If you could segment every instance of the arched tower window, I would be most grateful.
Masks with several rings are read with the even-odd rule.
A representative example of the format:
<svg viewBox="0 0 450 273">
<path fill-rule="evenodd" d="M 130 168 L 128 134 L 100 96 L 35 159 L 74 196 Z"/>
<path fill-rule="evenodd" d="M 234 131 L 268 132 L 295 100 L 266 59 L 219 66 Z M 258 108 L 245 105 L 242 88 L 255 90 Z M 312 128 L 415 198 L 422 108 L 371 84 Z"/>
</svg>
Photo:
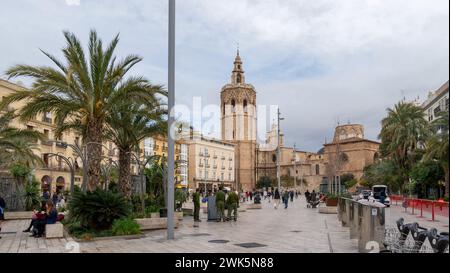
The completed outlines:
<svg viewBox="0 0 450 273">
<path fill-rule="evenodd" d="M 237 81 L 236 79 L 237 83 L 241 83 L 241 75 L 239 74 L 237 74 Z"/>
<path fill-rule="evenodd" d="M 247 100 L 244 100 L 243 103 L 243 109 L 246 114 L 247 112 Z"/>
<path fill-rule="evenodd" d="M 225 115 L 225 110 L 226 106 L 225 108 L 225 102 L 223 105 L 223 115 Z"/>
<path fill-rule="evenodd" d="M 234 99 L 231 101 L 232 109 L 233 114 L 235 111 L 235 101 Z"/>
</svg>

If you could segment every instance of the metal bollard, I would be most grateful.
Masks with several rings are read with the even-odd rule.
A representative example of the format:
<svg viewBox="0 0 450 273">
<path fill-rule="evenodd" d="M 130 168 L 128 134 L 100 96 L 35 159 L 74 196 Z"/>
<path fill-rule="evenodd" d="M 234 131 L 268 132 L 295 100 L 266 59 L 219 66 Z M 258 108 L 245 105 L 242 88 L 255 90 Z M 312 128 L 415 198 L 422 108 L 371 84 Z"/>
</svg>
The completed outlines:
<svg viewBox="0 0 450 273">
<path fill-rule="evenodd" d="M 362 213 L 360 213 L 360 230 L 358 240 L 358 244 L 359 252 L 364 253 L 368 252 L 368 249 L 366 247 L 369 242 L 376 242 L 379 247 L 379 250 L 384 250 L 385 228 L 385 210 L 384 205 L 375 203 L 371 204 L 360 204 Z"/>
</svg>

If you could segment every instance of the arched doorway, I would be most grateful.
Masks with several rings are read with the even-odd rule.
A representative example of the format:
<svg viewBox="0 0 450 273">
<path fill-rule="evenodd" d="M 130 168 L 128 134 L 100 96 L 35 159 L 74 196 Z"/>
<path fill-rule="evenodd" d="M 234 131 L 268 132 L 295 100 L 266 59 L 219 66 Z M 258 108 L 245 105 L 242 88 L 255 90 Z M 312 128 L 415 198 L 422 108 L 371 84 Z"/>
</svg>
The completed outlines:
<svg viewBox="0 0 450 273">
<path fill-rule="evenodd" d="M 64 177 L 60 176 L 56 179 L 56 192 L 59 193 L 63 191 L 64 191 L 65 185 L 65 181 Z"/>
<path fill-rule="evenodd" d="M 45 191 L 51 192 L 51 180 L 52 180 L 50 176 L 46 175 L 44 175 L 41 180 L 41 188 L 42 192 L 47 192 Z"/>
</svg>

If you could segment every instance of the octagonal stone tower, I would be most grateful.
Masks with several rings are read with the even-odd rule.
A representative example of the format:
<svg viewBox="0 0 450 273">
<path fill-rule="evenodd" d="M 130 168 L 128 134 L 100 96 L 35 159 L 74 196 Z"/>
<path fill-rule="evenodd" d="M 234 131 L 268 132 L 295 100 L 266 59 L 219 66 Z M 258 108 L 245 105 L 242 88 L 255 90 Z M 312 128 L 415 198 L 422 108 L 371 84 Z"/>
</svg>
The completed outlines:
<svg viewBox="0 0 450 273">
<path fill-rule="evenodd" d="M 245 83 L 245 77 L 241 59 L 238 50 L 234 63 L 234 67 L 231 77 L 231 83 L 225 85 L 221 91 L 221 125 L 222 139 L 235 144 L 235 175 L 238 189 L 251 190 L 255 187 L 256 181 L 256 123 L 256 92 L 254 87 L 250 84 Z"/>
</svg>

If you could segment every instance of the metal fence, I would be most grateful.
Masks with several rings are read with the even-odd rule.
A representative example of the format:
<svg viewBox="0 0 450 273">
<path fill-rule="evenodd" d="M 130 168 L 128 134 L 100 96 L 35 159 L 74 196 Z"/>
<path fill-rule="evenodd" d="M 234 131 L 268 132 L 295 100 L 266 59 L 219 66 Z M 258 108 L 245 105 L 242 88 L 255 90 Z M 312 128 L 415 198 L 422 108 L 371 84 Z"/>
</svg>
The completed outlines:
<svg viewBox="0 0 450 273">
<path fill-rule="evenodd" d="M 401 205 L 405 210 L 405 212 L 409 212 L 413 215 L 417 214 L 420 217 L 424 217 L 425 219 L 424 213 L 428 213 L 431 221 L 436 221 L 436 215 L 449 218 L 449 202 L 420 199 L 409 198 L 398 195 L 393 195 L 389 197 L 391 198 L 392 205 Z"/>
<path fill-rule="evenodd" d="M 8 211 L 20 211 L 24 209 L 23 198 L 23 194 L 17 186 L 17 181 L 13 177 L 7 176 L 0 176 L 0 195 L 4 199 L 6 204 L 6 208 L 4 208 Z"/>
</svg>

